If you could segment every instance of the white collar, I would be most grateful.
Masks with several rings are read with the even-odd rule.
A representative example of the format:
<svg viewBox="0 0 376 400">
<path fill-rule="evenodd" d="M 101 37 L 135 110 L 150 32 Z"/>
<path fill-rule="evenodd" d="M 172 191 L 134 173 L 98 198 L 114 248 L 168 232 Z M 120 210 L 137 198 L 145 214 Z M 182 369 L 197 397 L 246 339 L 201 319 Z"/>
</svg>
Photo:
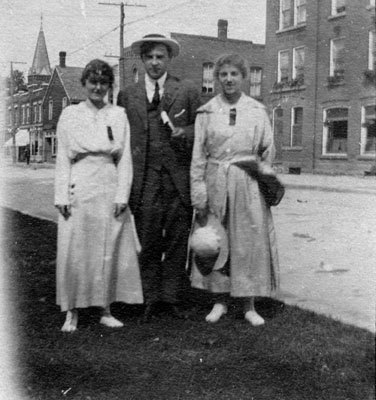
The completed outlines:
<svg viewBox="0 0 376 400">
<path fill-rule="evenodd" d="M 165 72 L 165 74 L 157 80 L 152 79 L 148 74 L 145 74 L 145 86 L 148 99 L 151 103 L 154 94 L 156 82 L 158 82 L 160 96 L 161 98 L 164 92 L 164 86 L 167 76 L 167 72 Z"/>
</svg>

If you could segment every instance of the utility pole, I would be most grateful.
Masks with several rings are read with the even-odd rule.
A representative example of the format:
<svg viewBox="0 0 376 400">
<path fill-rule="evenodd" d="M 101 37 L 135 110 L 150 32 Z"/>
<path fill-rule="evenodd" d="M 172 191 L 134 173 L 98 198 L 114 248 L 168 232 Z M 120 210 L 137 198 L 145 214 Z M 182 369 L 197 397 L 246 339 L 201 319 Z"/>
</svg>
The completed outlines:
<svg viewBox="0 0 376 400">
<path fill-rule="evenodd" d="M 125 3 L 123 1 L 120 3 L 102 3 L 100 2 L 99 4 L 103 5 L 120 6 L 120 46 L 119 69 L 119 82 L 120 90 L 123 90 L 125 86 L 124 59 L 124 21 L 125 17 L 124 8 L 125 6 L 130 7 L 146 7 L 146 5 L 131 4 Z"/>
<path fill-rule="evenodd" d="M 13 64 L 26 64 L 26 62 L 12 61 L 10 61 L 10 87 L 11 109 L 10 113 L 11 117 L 11 124 L 12 146 L 12 160 L 13 164 L 15 164 L 17 160 L 16 149 L 16 139 L 17 127 L 15 126 L 14 109 L 15 109 L 14 104 L 14 79 Z"/>
</svg>

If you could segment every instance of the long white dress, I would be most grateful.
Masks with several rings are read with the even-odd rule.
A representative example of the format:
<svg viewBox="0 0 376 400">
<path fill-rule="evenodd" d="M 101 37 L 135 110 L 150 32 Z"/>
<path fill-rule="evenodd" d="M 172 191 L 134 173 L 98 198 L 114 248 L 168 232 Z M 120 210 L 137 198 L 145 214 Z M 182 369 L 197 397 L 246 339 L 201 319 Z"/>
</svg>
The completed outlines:
<svg viewBox="0 0 376 400">
<path fill-rule="evenodd" d="M 254 159 L 271 166 L 274 155 L 274 145 L 269 120 L 264 106 L 243 93 L 237 103 L 233 106 L 223 100 L 222 95 L 218 95 L 199 109 L 195 126 L 195 138 L 191 168 L 191 196 L 193 206 L 200 208 L 207 206 L 221 221 L 225 221 L 228 237 L 230 257 L 230 277 L 217 270 L 203 277 L 193 263 L 191 281 L 193 287 L 219 293 L 229 292 L 233 297 L 270 296 L 279 288 L 279 269 L 276 238 L 271 211 L 259 190 L 257 181 L 240 168 L 233 164 L 237 160 Z M 229 121 L 230 108 L 236 108 L 236 125 L 230 125 Z"/>
<path fill-rule="evenodd" d="M 142 303 L 143 299 L 137 252 L 137 238 L 129 208 L 118 218 L 114 218 L 114 203 L 128 203 L 133 174 L 130 146 L 130 131 L 127 117 L 122 108 L 109 104 L 99 110 L 88 100 L 77 105 L 73 105 L 64 109 L 60 117 L 57 129 L 58 145 L 55 178 L 55 204 L 66 204 L 71 206 L 71 215 L 66 221 L 60 214 L 58 226 L 57 275 L 57 303 L 63 311 L 75 308 L 85 308 L 91 306 L 105 307 L 113 302 Z"/>
</svg>

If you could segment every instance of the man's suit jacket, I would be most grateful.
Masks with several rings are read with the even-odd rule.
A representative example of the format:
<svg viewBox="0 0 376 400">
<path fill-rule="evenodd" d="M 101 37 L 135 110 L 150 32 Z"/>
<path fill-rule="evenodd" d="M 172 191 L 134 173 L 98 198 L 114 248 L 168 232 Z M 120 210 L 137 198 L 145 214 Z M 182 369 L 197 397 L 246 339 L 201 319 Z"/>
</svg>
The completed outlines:
<svg viewBox="0 0 376 400">
<path fill-rule="evenodd" d="M 165 83 L 163 95 L 161 101 L 161 110 L 165 110 L 175 127 L 184 127 L 186 139 L 170 139 L 170 145 L 169 158 L 167 167 L 184 204 L 190 206 L 190 182 L 189 174 L 194 137 L 194 123 L 197 109 L 200 105 L 199 94 L 191 82 L 181 81 L 177 78 L 168 75 Z M 139 207 L 142 196 L 143 187 L 146 183 L 146 170 L 149 164 L 148 149 L 148 139 L 149 133 L 147 115 L 147 99 L 144 79 L 140 82 L 129 86 L 125 90 L 119 92 L 117 104 L 125 108 L 130 125 L 131 137 L 131 147 L 133 162 L 134 174 L 130 204 L 134 211 Z M 169 129 L 161 125 L 161 129 Z"/>
</svg>

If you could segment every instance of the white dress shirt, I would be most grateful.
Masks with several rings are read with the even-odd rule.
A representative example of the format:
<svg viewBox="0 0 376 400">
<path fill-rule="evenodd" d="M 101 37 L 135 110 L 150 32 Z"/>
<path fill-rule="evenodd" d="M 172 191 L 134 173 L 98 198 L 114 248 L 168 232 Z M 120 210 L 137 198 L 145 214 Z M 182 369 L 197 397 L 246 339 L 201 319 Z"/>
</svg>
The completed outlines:
<svg viewBox="0 0 376 400">
<path fill-rule="evenodd" d="M 150 78 L 148 74 L 145 74 L 145 85 L 147 97 L 150 103 L 151 103 L 155 92 L 155 86 L 158 81 L 160 98 L 162 98 L 164 91 L 164 86 L 167 76 L 167 71 L 162 77 L 157 80 Z"/>
</svg>

